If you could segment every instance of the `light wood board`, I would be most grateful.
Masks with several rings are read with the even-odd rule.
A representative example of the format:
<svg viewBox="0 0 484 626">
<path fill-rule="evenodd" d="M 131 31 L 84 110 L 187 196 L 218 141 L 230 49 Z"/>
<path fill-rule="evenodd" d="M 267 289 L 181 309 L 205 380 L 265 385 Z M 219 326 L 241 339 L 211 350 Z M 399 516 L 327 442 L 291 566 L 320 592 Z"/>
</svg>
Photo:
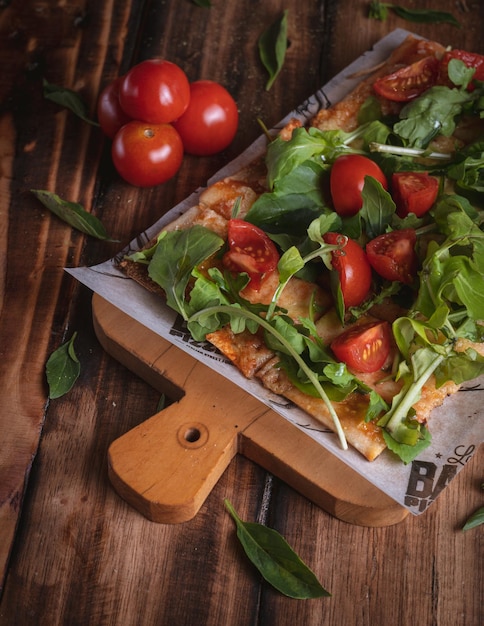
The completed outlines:
<svg viewBox="0 0 484 626">
<path fill-rule="evenodd" d="M 179 523 L 193 518 L 236 453 L 242 454 L 283 480 L 329 513 L 346 522 L 367 526 L 383 526 L 398 523 L 407 516 L 408 511 L 286 420 L 240 388 L 131 318 L 99 296 L 93 295 L 93 317 L 96 334 L 103 348 L 116 359 L 174 401 L 168 406 L 116 440 L 110 446 L 108 458 L 110 481 L 119 495 L 150 520 L 162 523 Z"/>
</svg>

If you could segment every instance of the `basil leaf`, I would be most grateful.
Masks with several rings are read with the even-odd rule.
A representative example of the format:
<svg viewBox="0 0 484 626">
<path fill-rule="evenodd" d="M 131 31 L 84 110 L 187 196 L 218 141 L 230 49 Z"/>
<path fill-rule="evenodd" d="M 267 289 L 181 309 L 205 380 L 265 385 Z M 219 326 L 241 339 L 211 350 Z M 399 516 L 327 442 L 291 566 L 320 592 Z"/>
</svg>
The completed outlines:
<svg viewBox="0 0 484 626">
<path fill-rule="evenodd" d="M 230 502 L 226 498 L 225 505 L 235 522 L 237 529 L 237 535 L 248 557 L 257 568 L 267 582 L 286 596 L 297 599 L 306 599 L 332 595 L 321 586 L 314 574 L 303 562 L 292 549 L 286 541 L 278 532 L 263 525 L 255 523 L 243 522 L 238 516 Z"/>
<path fill-rule="evenodd" d="M 264 66 L 270 75 L 265 87 L 266 91 L 270 90 L 283 65 L 287 48 L 287 20 L 288 10 L 285 10 L 280 18 L 273 23 L 260 37 L 258 41 L 259 56 Z"/>
<path fill-rule="evenodd" d="M 470 516 L 466 522 L 462 529 L 464 531 L 472 529 L 480 525 L 484 524 L 484 507 L 481 507 Z"/>
<path fill-rule="evenodd" d="M 457 20 L 451 13 L 438 10 L 426 9 L 410 9 L 396 5 L 388 5 L 394 13 L 405 20 L 418 23 L 432 23 L 436 24 L 441 23 L 447 23 L 460 28 L 460 24 Z"/>
<path fill-rule="evenodd" d="M 207 8 L 211 7 L 211 1 L 209 0 L 192 0 L 192 2 L 196 5 L 200 7 Z"/>
<path fill-rule="evenodd" d="M 49 399 L 55 399 L 61 397 L 71 389 L 80 374 L 80 363 L 76 355 L 74 347 L 74 343 L 77 333 L 74 333 L 71 339 L 66 343 L 61 346 L 50 355 L 46 365 L 46 374 L 49 387 Z"/>
<path fill-rule="evenodd" d="M 36 190 L 32 189 L 31 191 L 42 204 L 61 219 L 78 230 L 86 234 L 102 240 L 106 240 L 114 242 L 119 240 L 112 239 L 108 236 L 104 227 L 100 220 L 93 215 L 87 212 L 79 203 L 75 203 L 63 200 L 57 194 L 44 190 Z"/>
<path fill-rule="evenodd" d="M 362 191 L 363 204 L 360 213 L 361 218 L 366 222 L 366 232 L 369 239 L 372 239 L 385 232 L 393 217 L 396 209 L 395 204 L 391 196 L 376 179 L 370 176 L 365 176 L 364 185 Z"/>
<path fill-rule="evenodd" d="M 43 94 L 44 98 L 70 110 L 80 118 L 92 125 L 99 126 L 99 124 L 89 118 L 88 113 L 87 106 L 85 103 L 76 92 L 70 89 L 55 85 L 48 82 L 44 78 L 43 83 Z"/>
<path fill-rule="evenodd" d="M 381 2 L 377 0 L 373 0 L 370 4 L 368 14 L 370 18 L 382 21 L 386 21 L 390 10 L 400 17 L 408 21 L 419 23 L 448 23 L 460 28 L 460 24 L 452 14 L 440 10 L 424 9 L 410 9 L 389 3 Z"/>
</svg>

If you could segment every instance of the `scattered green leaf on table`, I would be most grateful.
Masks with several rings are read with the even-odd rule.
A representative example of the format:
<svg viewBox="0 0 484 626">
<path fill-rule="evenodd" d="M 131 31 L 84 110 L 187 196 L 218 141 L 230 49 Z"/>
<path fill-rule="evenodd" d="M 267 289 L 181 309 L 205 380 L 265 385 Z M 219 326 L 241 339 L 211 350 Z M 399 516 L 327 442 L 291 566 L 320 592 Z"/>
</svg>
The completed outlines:
<svg viewBox="0 0 484 626">
<path fill-rule="evenodd" d="M 44 98 L 72 111 L 78 117 L 92 125 L 99 126 L 97 122 L 91 119 L 88 114 L 87 106 L 78 93 L 70 89 L 52 84 L 44 79 L 43 82 L 43 94 Z"/>
<path fill-rule="evenodd" d="M 50 355 L 46 365 L 46 374 L 49 387 L 49 398 L 54 399 L 58 398 L 66 394 L 72 387 L 76 381 L 80 373 L 80 363 L 76 355 L 74 347 L 74 343 L 77 333 L 74 333 L 71 339 L 62 345 Z"/>
<path fill-rule="evenodd" d="M 442 23 L 447 23 L 460 28 L 460 23 L 451 13 L 443 11 L 430 9 L 414 9 L 406 8 L 402 6 L 389 3 L 381 2 L 378 0 L 374 0 L 370 2 L 369 13 L 369 17 L 377 20 L 384 21 L 387 19 L 389 10 L 393 12 L 401 18 L 411 22 L 420 23 L 431 23 L 435 24 Z"/>
<path fill-rule="evenodd" d="M 196 5 L 200 7 L 207 8 L 211 7 L 211 0 L 192 0 L 192 2 Z"/>
<path fill-rule="evenodd" d="M 481 507 L 472 514 L 468 519 L 464 525 L 462 529 L 464 531 L 472 529 L 480 525 L 484 524 L 484 507 Z"/>
<path fill-rule="evenodd" d="M 300 599 L 318 598 L 324 596 L 332 596 L 321 585 L 315 575 L 297 555 L 282 536 L 276 531 L 258 523 L 243 522 L 238 516 L 230 502 L 226 498 L 225 505 L 235 522 L 237 529 L 237 535 L 248 557 L 257 568 L 266 581 L 283 594 L 291 598 Z"/>
<path fill-rule="evenodd" d="M 85 210 L 79 203 L 70 202 L 62 199 L 55 193 L 44 190 L 36 190 L 32 189 L 31 191 L 43 205 L 65 222 L 80 231 L 86 234 L 102 240 L 117 241 L 108 236 L 104 227 L 99 219 Z"/>
<path fill-rule="evenodd" d="M 258 41 L 259 54 L 262 62 L 269 74 L 269 78 L 266 84 L 266 91 L 270 90 L 283 65 L 287 48 L 287 20 L 288 10 L 285 10 L 280 18 L 273 23 L 260 37 Z"/>
</svg>

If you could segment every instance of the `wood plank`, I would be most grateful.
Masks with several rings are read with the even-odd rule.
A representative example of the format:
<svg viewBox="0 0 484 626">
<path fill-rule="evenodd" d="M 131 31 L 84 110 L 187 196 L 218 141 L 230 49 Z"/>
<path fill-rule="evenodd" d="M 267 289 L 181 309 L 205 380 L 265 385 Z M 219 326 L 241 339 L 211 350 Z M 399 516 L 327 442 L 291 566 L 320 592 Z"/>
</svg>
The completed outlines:
<svg viewBox="0 0 484 626">
<path fill-rule="evenodd" d="M 389 623 L 404 626 L 409 623 L 466 626 L 482 623 L 484 600 L 481 530 L 460 532 L 466 516 L 482 504 L 483 455 L 481 450 L 425 514 L 385 528 L 362 528 L 336 519 L 240 454 L 235 456 L 192 521 L 174 525 L 153 524 L 117 496 L 108 479 L 107 457 L 110 444 L 155 413 L 160 394 L 102 351 L 91 324 L 91 294 L 63 274 L 64 265 L 92 264 L 107 258 L 236 155 L 259 134 L 258 116 L 269 126 L 397 25 L 460 47 L 484 53 L 481 32 L 484 3 L 442 0 L 438 8 L 455 13 L 462 23 L 461 30 L 442 24 L 413 25 L 391 15 L 386 23 L 369 21 L 365 3 L 349 0 L 284 3 L 290 12 L 289 51 L 282 74 L 270 92 L 264 91 L 265 76 L 257 57 L 256 40 L 261 30 L 282 11 L 280 2 L 214 2 L 208 11 L 188 2 L 147 3 L 141 0 L 53 1 L 3 2 L 0 11 L 0 386 L 3 401 L 0 417 L 0 577 L 7 573 L 0 608 L 0 625 L 42 626 L 87 624 L 135 626 L 157 624 L 303 624 L 313 626 Z M 176 180 L 153 190 L 137 190 L 119 181 L 110 164 L 109 149 L 96 128 L 91 128 L 41 98 L 41 78 L 79 90 L 92 112 L 101 86 L 137 60 L 160 53 L 187 67 L 191 78 L 213 78 L 227 85 L 240 104 L 240 131 L 229 151 L 209 159 L 187 158 Z M 222 501 L 227 496 L 244 519 L 263 521 L 282 532 L 334 596 L 311 602 L 290 601 L 265 585 L 243 555 Z M 32 188 L 48 188 L 91 209 L 120 241 L 119 245 L 84 238 L 43 210 L 28 192 Z M 56 402 L 47 402 L 43 367 L 48 354 L 76 329 L 82 367 L 81 377 L 71 393 Z M 433 0 L 423 0 L 418 7 L 435 7 Z"/>
</svg>

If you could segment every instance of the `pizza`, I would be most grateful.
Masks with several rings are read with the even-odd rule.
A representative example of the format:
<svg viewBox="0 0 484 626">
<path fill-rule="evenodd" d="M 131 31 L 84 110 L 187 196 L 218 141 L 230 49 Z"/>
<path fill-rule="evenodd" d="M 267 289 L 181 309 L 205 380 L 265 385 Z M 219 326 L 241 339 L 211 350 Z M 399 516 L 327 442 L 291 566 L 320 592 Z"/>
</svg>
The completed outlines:
<svg viewBox="0 0 484 626">
<path fill-rule="evenodd" d="M 410 36 L 379 67 L 373 68 L 343 100 L 317 112 L 307 124 L 292 118 L 268 143 L 266 154 L 202 191 L 196 204 L 166 226 L 152 242 L 119 262 L 123 271 L 146 288 L 158 293 L 182 316 L 195 339 L 209 341 L 249 379 L 258 379 L 265 388 L 289 400 L 335 432 L 344 448 L 349 444 L 372 462 L 387 448 L 407 464 L 430 443 L 433 410 L 464 383 L 484 374 L 484 242 L 482 202 L 483 133 L 484 57 Z"/>
</svg>

